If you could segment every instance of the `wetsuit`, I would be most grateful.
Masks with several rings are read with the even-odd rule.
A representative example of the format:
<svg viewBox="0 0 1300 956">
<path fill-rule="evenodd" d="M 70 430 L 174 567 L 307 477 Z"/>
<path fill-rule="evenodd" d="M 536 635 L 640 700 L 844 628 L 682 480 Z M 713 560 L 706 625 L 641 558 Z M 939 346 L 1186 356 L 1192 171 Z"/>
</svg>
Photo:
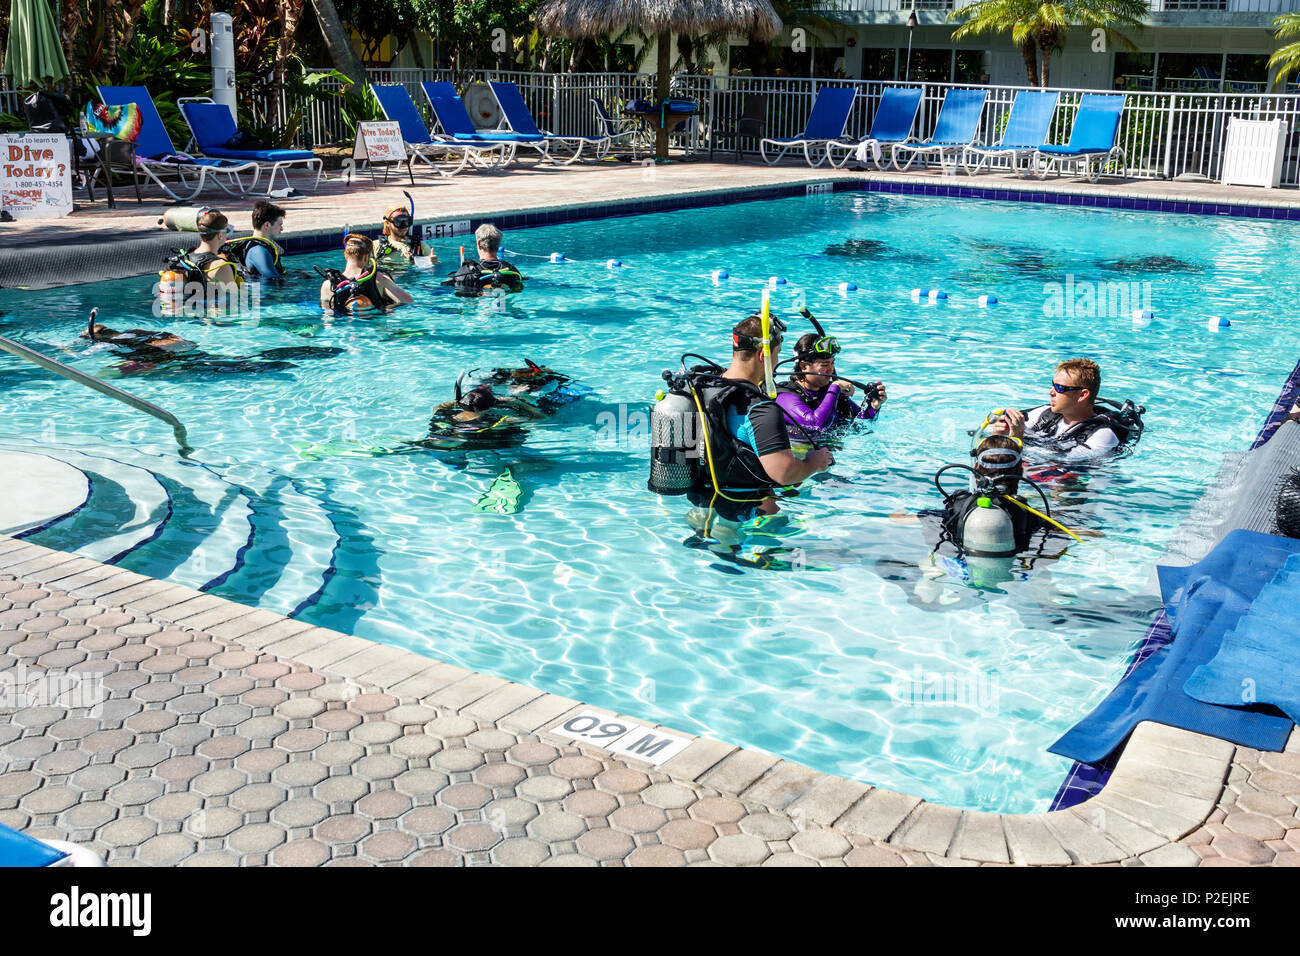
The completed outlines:
<svg viewBox="0 0 1300 956">
<path fill-rule="evenodd" d="M 813 391 L 791 379 L 778 387 L 778 396 L 776 400 L 784 413 L 787 422 L 809 432 L 818 432 L 855 419 L 874 419 L 878 412 L 868 403 L 860 406 L 842 393 L 839 386 L 833 382 L 820 391 Z"/>
<path fill-rule="evenodd" d="M 1067 458 L 1089 458 L 1107 453 L 1123 443 L 1128 433 L 1109 414 L 1097 410 L 1090 419 L 1071 425 L 1066 423 L 1062 416 L 1052 412 L 1048 404 L 1024 411 L 1026 416 L 1024 435 L 1026 443 L 1053 448 Z"/>
</svg>

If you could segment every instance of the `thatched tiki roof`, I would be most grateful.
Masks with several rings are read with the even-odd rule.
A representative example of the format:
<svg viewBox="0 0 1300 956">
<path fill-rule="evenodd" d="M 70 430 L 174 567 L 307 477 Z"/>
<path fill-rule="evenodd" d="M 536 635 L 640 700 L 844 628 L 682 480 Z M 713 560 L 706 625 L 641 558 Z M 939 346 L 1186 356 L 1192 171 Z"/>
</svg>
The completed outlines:
<svg viewBox="0 0 1300 956">
<path fill-rule="evenodd" d="M 657 98 L 662 101 L 668 94 L 671 38 L 674 33 L 690 36 L 713 33 L 742 33 L 764 43 L 780 33 L 783 24 L 768 0 L 544 0 L 535 15 L 539 30 L 544 34 L 572 39 L 613 36 L 629 25 L 658 36 Z M 667 131 L 659 129 L 656 138 L 656 156 L 661 159 L 667 159 Z"/>
<path fill-rule="evenodd" d="M 761 41 L 771 40 L 782 30 L 782 22 L 768 0 L 546 0 L 536 11 L 536 20 L 541 33 L 569 38 L 612 36 L 631 24 L 646 32 L 693 35 L 727 32 L 745 34 Z"/>
</svg>

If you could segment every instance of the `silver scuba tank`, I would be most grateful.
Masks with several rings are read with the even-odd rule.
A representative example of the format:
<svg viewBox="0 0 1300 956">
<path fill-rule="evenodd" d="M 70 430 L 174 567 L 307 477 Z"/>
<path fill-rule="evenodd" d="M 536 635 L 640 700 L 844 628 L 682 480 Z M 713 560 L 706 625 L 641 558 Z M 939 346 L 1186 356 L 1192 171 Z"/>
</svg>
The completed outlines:
<svg viewBox="0 0 1300 956">
<path fill-rule="evenodd" d="M 996 507 L 988 496 L 983 495 L 977 499 L 976 506 L 968 512 L 962 528 L 961 547 L 968 553 L 984 557 L 1010 557 L 1017 553 L 1014 529 L 1011 517 L 1002 507 Z"/>
<path fill-rule="evenodd" d="M 168 230 L 194 232 L 198 232 L 198 219 L 210 209 L 206 206 L 174 206 L 167 209 L 159 223 Z"/>
<path fill-rule="evenodd" d="M 690 395 L 674 389 L 661 395 L 651 412 L 651 449 L 650 476 L 647 483 L 649 490 L 661 495 L 685 495 L 696 482 L 699 454 L 695 404 Z"/>
</svg>

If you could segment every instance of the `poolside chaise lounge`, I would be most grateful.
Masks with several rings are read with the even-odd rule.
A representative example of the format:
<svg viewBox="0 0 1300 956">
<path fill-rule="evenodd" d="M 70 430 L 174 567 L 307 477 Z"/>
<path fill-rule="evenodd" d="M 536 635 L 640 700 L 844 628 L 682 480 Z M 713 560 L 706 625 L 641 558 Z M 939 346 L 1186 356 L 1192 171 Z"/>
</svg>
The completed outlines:
<svg viewBox="0 0 1300 956">
<path fill-rule="evenodd" d="M 593 150 L 593 158 L 601 160 L 608 152 L 614 137 L 608 134 L 599 136 L 561 135 L 539 129 L 516 84 L 510 81 L 494 82 L 488 83 L 512 132 L 544 136 L 549 146 L 547 155 L 554 164 L 568 165 L 580 159 L 585 147 L 590 146 Z M 562 159 L 557 153 L 565 153 L 572 149 L 572 155 Z"/>
<path fill-rule="evenodd" d="M 545 136 L 504 130 L 479 131 L 475 126 L 464 104 L 450 81 L 422 81 L 421 87 L 442 131 L 442 138 L 452 141 L 497 145 L 509 144 L 534 150 L 538 153 L 538 161 L 549 157 L 549 142 Z"/>
<path fill-rule="evenodd" d="M 869 154 L 879 170 L 884 168 L 881 161 L 884 151 L 908 141 L 923 95 L 923 87 L 886 87 L 883 91 L 868 135 L 860 140 L 832 140 L 826 144 L 826 156 L 829 163 L 836 168 L 843 168 L 855 155 L 864 166 Z M 835 155 L 836 150 L 844 150 L 844 155 L 837 162 Z"/>
<path fill-rule="evenodd" d="M 405 144 L 413 158 L 417 158 L 443 176 L 455 175 L 472 163 L 483 168 L 498 168 L 508 163 L 514 156 L 514 144 L 486 144 L 464 143 L 432 137 L 407 89 L 401 84 L 371 84 L 371 88 L 385 115 L 389 120 L 398 123 Z M 432 156 L 459 156 L 459 164 L 448 171 L 434 164 Z M 489 159 L 495 153 L 497 159 Z"/>
<path fill-rule="evenodd" d="M 892 163 L 897 171 L 907 170 L 918 157 L 925 155 L 937 157 L 942 168 L 948 165 L 951 158 L 954 168 L 967 148 L 975 143 L 988 91 L 981 89 L 951 89 L 945 97 L 933 132 L 928 141 L 896 143 L 892 149 Z M 900 151 L 909 157 L 903 165 L 899 164 Z"/>
<path fill-rule="evenodd" d="M 1003 134 L 997 143 L 987 146 L 968 146 L 963 152 L 962 163 L 971 175 L 996 158 L 1009 158 L 1012 171 L 1017 171 L 1021 157 L 1030 157 L 1046 143 L 1059 95 L 1055 92 L 1026 90 L 1018 93 L 1011 110 Z"/>
<path fill-rule="evenodd" d="M 818 92 L 804 132 L 793 138 L 765 138 L 760 141 L 760 155 L 766 164 L 773 164 L 783 158 L 786 153 L 800 148 L 808 164 L 813 167 L 819 166 L 826 158 L 826 144 L 842 136 L 852 109 L 856 91 L 853 87 L 821 87 Z M 767 151 L 769 144 L 780 149 L 774 156 L 769 157 Z M 815 162 L 812 157 L 812 151 L 818 155 Z"/>
<path fill-rule="evenodd" d="M 1124 156 L 1124 151 L 1115 144 L 1126 97 L 1122 94 L 1096 94 L 1088 93 L 1081 96 L 1068 144 L 1062 145 L 1043 145 L 1035 151 L 1031 166 L 1038 178 L 1044 178 L 1054 164 L 1059 174 L 1060 164 L 1075 161 L 1082 163 L 1084 175 L 1096 183 L 1106 165 L 1112 158 Z M 1095 174 L 1092 170 L 1093 159 L 1098 159 Z M 1046 160 L 1045 166 L 1039 167 L 1039 158 Z"/>
<path fill-rule="evenodd" d="M 269 171 L 266 189 L 268 196 L 274 188 L 277 174 L 282 177 L 286 188 L 289 184 L 288 169 L 298 166 L 304 167 L 308 175 L 315 170 L 315 179 L 311 188 L 318 187 L 324 162 L 308 149 L 241 149 L 226 146 L 239 132 L 230 108 L 205 97 L 179 99 L 178 105 L 200 153 L 207 158 L 240 160 L 257 164 L 249 189 L 255 189 L 262 172 Z"/>
<path fill-rule="evenodd" d="M 255 181 L 259 164 L 252 161 L 197 157 L 177 151 L 147 89 L 140 86 L 98 86 L 97 91 L 104 106 L 115 107 L 135 103 L 141 111 L 142 122 L 135 144 L 135 171 L 142 172 L 174 200 L 187 201 L 198 196 L 211 175 L 212 182 L 225 192 L 232 195 L 242 194 L 245 190 L 240 175 L 251 172 Z M 164 180 L 170 176 L 172 184 Z"/>
</svg>

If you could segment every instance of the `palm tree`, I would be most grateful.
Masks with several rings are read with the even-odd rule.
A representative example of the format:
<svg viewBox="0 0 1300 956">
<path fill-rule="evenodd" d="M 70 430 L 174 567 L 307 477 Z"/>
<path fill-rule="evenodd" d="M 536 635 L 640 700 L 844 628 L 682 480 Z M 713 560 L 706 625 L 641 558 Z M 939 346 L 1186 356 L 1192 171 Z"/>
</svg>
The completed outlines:
<svg viewBox="0 0 1300 956">
<path fill-rule="evenodd" d="M 1109 39 L 1131 50 L 1137 50 L 1133 42 L 1116 27 L 1142 28 L 1148 11 L 1148 0 L 1063 0 L 1059 2 L 1043 2 L 1039 0 L 978 0 L 974 4 L 951 11 L 947 19 L 965 22 L 951 35 L 954 41 L 985 34 L 1008 32 L 1024 58 L 1030 86 L 1049 86 L 1051 54 L 1063 50 L 1067 31 L 1071 27 L 1103 30 Z"/>
<path fill-rule="evenodd" d="M 1293 41 L 1281 47 L 1273 53 L 1267 64 L 1269 69 L 1277 69 L 1274 85 L 1284 85 L 1287 79 L 1300 69 L 1300 41 Z M 1274 19 L 1273 24 L 1276 39 L 1286 39 L 1300 35 L 1300 13 L 1285 13 Z"/>
<path fill-rule="evenodd" d="M 349 79 L 357 90 L 366 90 L 366 74 L 364 66 L 354 50 L 350 39 L 342 24 L 332 0 L 311 0 L 328 51 L 335 68 Z"/>
</svg>

